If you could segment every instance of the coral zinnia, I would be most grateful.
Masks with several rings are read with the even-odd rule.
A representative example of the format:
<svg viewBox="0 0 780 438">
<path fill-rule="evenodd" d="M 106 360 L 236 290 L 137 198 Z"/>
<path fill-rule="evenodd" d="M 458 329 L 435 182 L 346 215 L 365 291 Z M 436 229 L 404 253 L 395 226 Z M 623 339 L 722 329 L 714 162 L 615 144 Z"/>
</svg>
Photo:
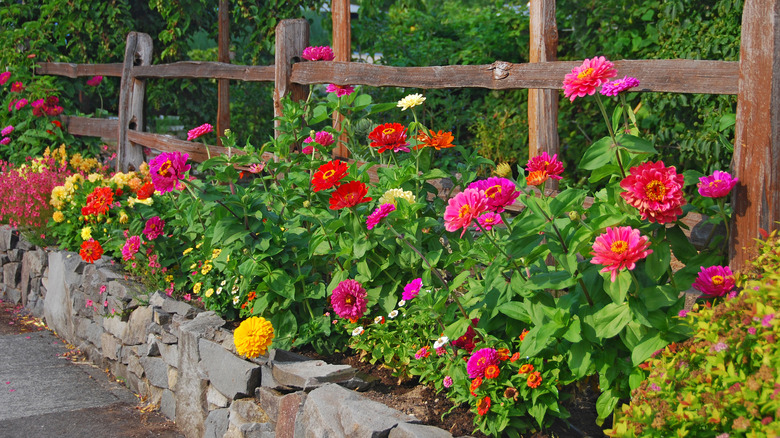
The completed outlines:
<svg viewBox="0 0 780 438">
<path fill-rule="evenodd" d="M 186 172 L 190 169 L 190 165 L 186 163 L 188 158 L 188 154 L 175 151 L 173 152 L 165 152 L 156 157 L 149 163 L 152 182 L 156 190 L 162 193 L 166 193 L 179 188 L 179 180 L 183 179 Z"/>
<path fill-rule="evenodd" d="M 712 266 L 707 268 L 701 267 L 701 270 L 693 284 L 694 288 L 700 291 L 707 297 L 722 297 L 734 289 L 735 283 L 735 279 L 733 274 L 729 267 L 721 266 Z"/>
<path fill-rule="evenodd" d="M 505 208 L 512 204 L 520 194 L 517 190 L 515 184 L 509 179 L 498 177 L 490 177 L 490 178 L 473 182 L 467 187 L 470 189 L 475 189 L 483 191 L 487 201 L 487 205 L 489 209 L 498 213 L 503 212 Z"/>
<path fill-rule="evenodd" d="M 638 209 L 643 219 L 661 224 L 675 221 L 682 212 L 681 208 L 685 203 L 682 193 L 684 179 L 683 175 L 677 174 L 675 166 L 665 167 L 663 161 L 657 162 L 647 162 L 630 169 L 630 175 L 621 181 L 620 185 L 625 191 L 620 194 L 628 204 Z"/>
<path fill-rule="evenodd" d="M 538 186 L 546 182 L 549 177 L 546 171 L 542 170 L 538 170 L 536 171 L 530 172 L 526 178 L 527 185 L 532 186 Z"/>
<path fill-rule="evenodd" d="M 187 140 L 190 141 L 196 139 L 201 136 L 211 132 L 213 132 L 213 126 L 207 123 L 199 126 L 188 131 L 188 135 Z"/>
<path fill-rule="evenodd" d="M 160 236 L 163 232 L 164 227 L 165 223 L 159 216 L 155 216 L 147 220 L 143 233 L 148 240 L 153 240 Z"/>
<path fill-rule="evenodd" d="M 418 278 L 405 285 L 404 290 L 402 294 L 402 299 L 406 301 L 410 300 L 416 297 L 419 293 L 422 287 L 422 278 Z"/>
<path fill-rule="evenodd" d="M 488 209 L 487 199 L 482 191 L 468 187 L 466 190 L 457 194 L 449 200 L 444 215 L 445 229 L 452 232 L 458 229 L 462 229 L 461 238 L 466 230 L 471 224 L 473 220 L 477 218 Z"/>
<path fill-rule="evenodd" d="M 491 406 L 491 397 L 487 396 L 478 401 L 476 406 L 478 415 L 483 416 L 488 412 Z"/>
<path fill-rule="evenodd" d="M 697 185 L 699 194 L 704 197 L 717 198 L 726 196 L 737 183 L 739 179 L 731 176 L 728 172 L 719 171 L 715 171 L 713 175 L 709 176 L 701 177 Z"/>
<path fill-rule="evenodd" d="M 609 81 L 602 86 L 600 93 L 606 96 L 615 96 L 622 92 L 635 87 L 639 86 L 640 82 L 638 79 L 632 77 L 624 76 L 624 78 L 613 81 Z"/>
<path fill-rule="evenodd" d="M 369 202 L 372 198 L 364 196 L 369 192 L 365 183 L 358 181 L 352 181 L 342 185 L 332 193 L 329 201 L 331 210 L 335 210 L 352 207 L 362 203 Z"/>
<path fill-rule="evenodd" d="M 348 171 L 348 165 L 340 160 L 331 160 L 331 161 L 320 166 L 317 171 L 313 174 L 311 182 L 313 191 L 315 192 L 325 190 L 340 184 L 340 180 L 346 176 Z"/>
<path fill-rule="evenodd" d="M 359 281 L 348 279 L 340 282 L 333 291 L 330 300 L 335 313 L 342 318 L 346 319 L 355 320 L 363 316 L 367 308 L 366 291 Z"/>
<path fill-rule="evenodd" d="M 423 131 L 416 137 L 418 141 L 423 142 L 414 147 L 415 150 L 425 147 L 431 147 L 437 150 L 454 147 L 455 145 L 451 142 L 455 139 L 451 131 L 447 132 L 440 130 L 436 132 L 430 129 L 428 135 Z"/>
<path fill-rule="evenodd" d="M 585 59 L 581 65 L 572 69 L 571 73 L 566 75 L 563 82 L 564 95 L 572 101 L 576 98 L 594 94 L 597 88 L 608 81 L 608 79 L 617 76 L 617 73 L 612 62 L 608 61 L 604 56 Z"/>
<path fill-rule="evenodd" d="M 334 52 L 330 46 L 310 46 L 305 48 L 302 54 L 301 58 L 311 61 L 331 61 L 335 59 Z"/>
<path fill-rule="evenodd" d="M 83 260 L 88 263 L 93 263 L 101 257 L 103 253 L 103 249 L 99 242 L 93 239 L 82 242 L 79 253 L 82 259 Z"/>
<path fill-rule="evenodd" d="M 366 221 L 367 229 L 370 230 L 374 228 L 383 218 L 387 217 L 390 213 L 396 209 L 395 204 L 390 203 L 380 205 L 377 209 L 368 216 Z"/>
<path fill-rule="evenodd" d="M 627 226 L 624 227 L 607 227 L 606 232 L 595 239 L 592 253 L 594 256 L 590 263 L 597 264 L 601 264 L 605 266 L 600 272 L 611 272 L 611 281 L 615 281 L 619 270 L 626 268 L 626 269 L 633 270 L 637 261 L 644 258 L 653 251 L 646 248 L 650 246 L 648 237 L 644 236 L 640 236 L 640 231 Z"/>
<path fill-rule="evenodd" d="M 474 379 L 478 377 L 485 377 L 485 371 L 489 365 L 499 366 L 499 358 L 496 350 L 492 348 L 483 348 L 478 350 L 472 354 L 467 363 L 467 371 L 469 378 Z"/>
<path fill-rule="evenodd" d="M 527 381 L 527 383 L 528 387 L 532 388 L 536 388 L 537 387 L 541 384 L 542 380 L 542 378 L 540 372 L 536 371 L 537 372 L 533 372 L 528 376 Z"/>
<path fill-rule="evenodd" d="M 542 170 L 546 172 L 548 178 L 559 180 L 563 177 L 560 176 L 564 170 L 562 162 L 557 159 L 557 154 L 554 154 L 551 158 L 547 152 L 543 152 L 541 154 L 529 159 L 526 166 L 526 170 L 530 173 Z"/>
<path fill-rule="evenodd" d="M 490 379 L 497 378 L 500 373 L 499 367 L 496 365 L 489 365 L 485 370 L 485 378 Z"/>
<path fill-rule="evenodd" d="M 147 182 L 140 187 L 139 188 L 136 193 L 138 200 L 143 200 L 147 199 L 153 195 L 155 189 L 154 186 L 151 182 Z"/>
<path fill-rule="evenodd" d="M 241 322 L 239 326 L 234 332 L 234 343 L 238 354 L 250 358 L 254 358 L 266 353 L 268 348 L 271 344 L 274 337 L 274 329 L 271 323 L 263 317 L 257 316 L 253 316 Z"/>
<path fill-rule="evenodd" d="M 402 125 L 398 123 L 386 123 L 376 127 L 368 136 L 371 141 L 372 139 L 371 147 L 379 148 L 378 152 L 382 153 L 389 150 L 396 152 L 402 151 L 409 152 L 408 144 L 406 141 L 407 137 L 406 132 L 406 128 Z"/>
</svg>

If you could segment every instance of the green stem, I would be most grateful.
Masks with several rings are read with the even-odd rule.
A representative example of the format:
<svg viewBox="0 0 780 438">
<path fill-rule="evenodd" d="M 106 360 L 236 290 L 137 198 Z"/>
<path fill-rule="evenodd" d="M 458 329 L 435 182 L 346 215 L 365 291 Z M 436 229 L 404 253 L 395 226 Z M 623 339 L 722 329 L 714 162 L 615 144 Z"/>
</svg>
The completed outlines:
<svg viewBox="0 0 780 438">
<path fill-rule="evenodd" d="M 624 108 L 623 113 L 624 125 L 626 133 L 630 133 L 630 128 L 629 126 L 630 122 L 628 116 L 628 111 L 633 111 L 627 103 L 625 99 L 625 96 L 621 93 L 620 95 L 619 93 L 619 98 Z"/>
<path fill-rule="evenodd" d="M 613 128 L 605 107 L 601 99 L 600 94 L 595 94 L 597 104 L 607 125 L 608 131 L 613 143 L 613 145 L 617 146 L 618 142 L 617 142 L 615 133 Z M 626 176 L 625 172 L 620 155 L 620 149 L 616 147 L 616 151 L 615 151 L 617 160 L 621 173 L 622 177 L 625 178 Z"/>
<path fill-rule="evenodd" d="M 578 282 L 580 285 L 590 306 L 593 307 L 594 305 L 592 298 L 591 298 L 587 288 L 582 278 L 578 278 Z"/>
<path fill-rule="evenodd" d="M 632 269 L 628 271 L 629 272 L 634 282 L 636 286 L 637 297 L 638 296 L 641 288 L 641 286 L 638 279 Z"/>
<path fill-rule="evenodd" d="M 521 268 L 517 264 L 514 259 L 509 256 L 497 243 L 494 239 L 475 218 L 474 223 L 481 229 L 484 235 L 486 235 L 493 245 L 505 256 L 507 260 L 511 262 L 523 280 L 527 280 L 527 278 L 522 272 Z"/>
<path fill-rule="evenodd" d="M 512 231 L 511 224 L 507 221 L 505 216 L 503 212 L 498 214 L 501 217 L 502 221 L 506 226 L 510 234 L 512 233 Z"/>
</svg>

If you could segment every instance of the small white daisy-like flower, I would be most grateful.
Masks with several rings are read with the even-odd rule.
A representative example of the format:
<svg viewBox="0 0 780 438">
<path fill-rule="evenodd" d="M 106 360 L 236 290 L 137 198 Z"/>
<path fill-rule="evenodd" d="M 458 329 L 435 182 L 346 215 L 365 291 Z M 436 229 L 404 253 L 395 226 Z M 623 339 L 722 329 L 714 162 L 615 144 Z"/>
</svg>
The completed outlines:
<svg viewBox="0 0 780 438">
<path fill-rule="evenodd" d="M 240 300 L 239 296 L 235 295 L 237 296 L 234 296 L 232 302 L 233 300 L 233 305 L 237 305 Z"/>
<path fill-rule="evenodd" d="M 435 350 L 436 349 L 440 348 L 447 344 L 449 342 L 449 338 L 446 336 L 442 336 L 436 340 L 433 346 Z"/>
<path fill-rule="evenodd" d="M 378 316 L 374 319 L 374 323 L 377 324 L 384 324 L 385 322 L 385 317 L 383 316 Z"/>
<path fill-rule="evenodd" d="M 406 301 L 404 300 L 400 300 L 402 301 L 399 301 L 398 305 L 399 307 L 403 307 L 406 303 Z"/>
<path fill-rule="evenodd" d="M 390 312 L 388 316 L 392 319 L 396 317 L 397 316 L 399 312 L 396 310 L 394 310 Z"/>
<path fill-rule="evenodd" d="M 237 284 L 233 286 L 231 290 L 231 294 L 235 295 L 239 290 L 239 286 Z"/>
<path fill-rule="evenodd" d="M 219 295 L 221 294 L 223 289 L 222 287 L 218 287 L 216 291 L 216 294 Z"/>
<path fill-rule="evenodd" d="M 226 280 L 223 280 L 220 284 L 220 286 L 225 286 L 226 284 Z"/>
<path fill-rule="evenodd" d="M 352 332 L 352 336 L 358 336 L 364 333 L 364 328 L 361 326 L 357 326 Z"/>
<path fill-rule="evenodd" d="M 405 97 L 398 101 L 397 106 L 401 108 L 403 112 L 404 111 L 409 108 L 411 108 L 420 105 L 427 99 L 418 93 L 414 93 L 416 94 L 411 94 Z"/>
</svg>

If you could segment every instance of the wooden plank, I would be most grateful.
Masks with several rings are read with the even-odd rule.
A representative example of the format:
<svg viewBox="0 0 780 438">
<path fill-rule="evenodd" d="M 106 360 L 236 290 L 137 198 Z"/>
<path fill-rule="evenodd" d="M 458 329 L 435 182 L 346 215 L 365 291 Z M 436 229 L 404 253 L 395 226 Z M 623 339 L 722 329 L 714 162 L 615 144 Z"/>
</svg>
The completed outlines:
<svg viewBox="0 0 780 438">
<path fill-rule="evenodd" d="M 218 62 L 230 64 L 230 24 L 228 0 L 220 0 L 218 11 Z M 218 79 L 218 97 L 216 129 L 217 131 L 217 144 L 222 147 L 222 137 L 226 129 L 230 129 L 229 90 L 229 79 Z"/>
<path fill-rule="evenodd" d="M 138 66 L 134 68 L 132 74 L 134 78 L 180 78 L 203 79 L 226 79 L 250 82 L 274 82 L 274 66 L 251 66 L 229 64 L 218 62 L 183 61 L 174 63 L 145 66 Z"/>
<path fill-rule="evenodd" d="M 134 32 L 130 32 L 128 36 L 123 67 L 118 109 L 117 146 L 117 171 L 127 172 L 131 170 L 136 170 L 144 160 L 142 148 L 135 145 L 128 141 L 127 134 L 131 131 L 143 131 L 144 122 L 143 115 L 145 80 L 131 77 L 131 72 L 135 64 L 142 65 L 150 65 L 153 47 L 151 37 L 147 34 Z"/>
<path fill-rule="evenodd" d="M 206 160 L 211 156 L 223 155 L 228 153 L 228 149 L 223 147 L 212 145 L 207 146 L 202 143 L 182 140 L 172 136 L 145 132 L 132 131 L 128 131 L 128 140 L 138 146 L 152 148 L 164 152 L 169 152 L 178 151 L 189 154 L 191 160 L 197 162 L 202 162 Z M 240 155 L 246 154 L 243 150 L 233 148 L 230 153 Z"/>
<path fill-rule="evenodd" d="M 42 75 L 46 75 L 63 76 L 73 78 L 98 75 L 112 77 L 121 77 L 122 71 L 123 63 L 98 64 L 81 64 L 50 62 L 41 62 L 35 69 L 35 74 Z"/>
<path fill-rule="evenodd" d="M 732 195 L 734 210 L 731 227 L 730 250 L 730 267 L 736 270 L 744 268 L 755 254 L 754 239 L 760 237 L 760 228 L 769 231 L 777 228 L 780 214 L 780 71 L 775 67 L 780 65 L 780 0 L 746 0 L 743 12 L 740 58 L 740 77 L 737 109 L 736 138 L 733 158 L 734 174 L 740 180 Z"/>
<path fill-rule="evenodd" d="M 273 99 L 275 117 L 280 117 L 283 112 L 282 99 L 289 94 L 293 100 L 304 100 L 310 87 L 294 84 L 291 78 L 293 64 L 296 60 L 300 60 L 304 49 L 308 46 L 309 36 L 309 22 L 304 19 L 287 19 L 280 22 L 276 28 L 276 44 L 274 81 L 275 85 Z M 329 64 L 329 62 L 306 62 L 301 64 Z M 279 121 L 274 121 L 276 129 L 279 125 Z M 277 129 L 275 135 L 280 134 Z"/>
<path fill-rule="evenodd" d="M 117 136 L 118 120 L 112 119 L 91 118 L 71 116 L 61 116 L 61 122 L 70 134 L 74 135 L 96 137 L 107 139 L 116 140 Z"/>
<path fill-rule="evenodd" d="M 388 86 L 411 88 L 434 89 L 467 87 L 495 89 L 522 89 L 527 88 L 550 89 L 561 89 L 563 77 L 582 62 L 562 61 L 516 64 L 500 61 L 487 65 L 461 65 L 422 67 L 397 67 L 360 63 L 334 62 L 298 63 L 293 66 L 292 82 L 305 85 L 331 83 L 342 85 L 365 85 L 377 87 Z M 643 83 L 635 90 L 642 91 L 717 94 L 738 94 L 739 64 L 735 61 L 718 61 L 674 59 L 670 60 L 623 60 L 614 62 L 619 74 L 637 77 Z"/>
<path fill-rule="evenodd" d="M 333 48 L 336 61 L 350 62 L 352 53 L 351 42 L 351 29 L 350 0 L 335 0 L 331 2 L 333 33 L 332 31 Z M 333 156 L 345 158 L 349 157 L 349 151 L 346 145 L 348 140 L 345 132 L 337 140 L 336 144 L 332 152 Z M 341 130 L 341 122 L 344 118 L 341 114 L 334 112 L 332 118 L 332 126 L 337 132 Z"/>
</svg>

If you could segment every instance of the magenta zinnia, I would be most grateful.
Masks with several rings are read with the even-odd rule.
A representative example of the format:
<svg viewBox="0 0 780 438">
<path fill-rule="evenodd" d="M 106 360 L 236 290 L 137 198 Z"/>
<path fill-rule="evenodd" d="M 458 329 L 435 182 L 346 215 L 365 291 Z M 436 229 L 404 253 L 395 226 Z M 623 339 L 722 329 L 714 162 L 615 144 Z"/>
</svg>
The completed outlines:
<svg viewBox="0 0 780 438">
<path fill-rule="evenodd" d="M 715 171 L 713 175 L 709 176 L 701 177 L 697 185 L 699 194 L 704 197 L 717 198 L 726 197 L 739 180 L 739 179 L 731 176 L 729 173 L 721 171 Z"/>
<path fill-rule="evenodd" d="M 606 266 L 600 272 L 611 272 L 611 281 L 615 281 L 619 270 L 625 269 L 633 270 L 637 261 L 644 258 L 653 251 L 648 249 L 649 245 L 648 237 L 640 235 L 640 231 L 627 226 L 623 227 L 607 227 L 606 232 L 595 239 L 592 253 L 594 256 L 590 263 L 599 264 Z"/>
<path fill-rule="evenodd" d="M 487 231 L 490 231 L 495 226 L 503 223 L 501 216 L 497 213 L 493 212 L 486 212 L 477 218 L 478 223 Z"/>
<path fill-rule="evenodd" d="M 606 82 L 611 78 L 617 76 L 617 73 L 612 62 L 608 61 L 604 56 L 585 59 L 581 65 L 572 69 L 571 73 L 566 75 L 563 82 L 564 95 L 572 101 L 576 98 L 594 94 L 597 88 Z"/>
<path fill-rule="evenodd" d="M 310 46 L 305 48 L 302 54 L 301 58 L 311 61 L 332 61 L 335 57 L 332 48 L 328 46 Z"/>
<path fill-rule="evenodd" d="M 4 73 L 0 73 L 0 85 L 5 85 L 11 75 L 11 72 L 2 72 Z"/>
<path fill-rule="evenodd" d="M 410 300 L 416 297 L 419 293 L 422 287 L 422 278 L 418 278 L 404 286 L 404 290 L 402 295 L 402 299 L 406 301 Z"/>
<path fill-rule="evenodd" d="M 0 135 L 5 136 L 9 135 L 10 133 L 14 131 L 14 126 L 10 125 L 2 129 L 2 131 L 0 131 Z"/>
<path fill-rule="evenodd" d="M 165 223 L 159 216 L 155 216 L 147 220 L 143 233 L 148 240 L 153 240 L 160 236 L 163 232 L 164 227 Z"/>
<path fill-rule="evenodd" d="M 86 81 L 86 84 L 93 87 L 97 87 L 102 81 L 103 80 L 103 76 L 97 75 Z"/>
<path fill-rule="evenodd" d="M 123 256 L 123 260 L 128 261 L 133 259 L 134 255 L 139 252 L 140 248 L 141 242 L 140 236 L 135 235 L 128 238 L 125 243 L 121 251 Z"/>
<path fill-rule="evenodd" d="M 331 297 L 331 304 L 335 312 L 339 317 L 355 321 L 364 315 L 367 308 L 366 291 L 359 281 L 348 279 L 340 282 L 333 291 Z"/>
<path fill-rule="evenodd" d="M 208 133 L 213 132 L 213 126 L 207 123 L 192 129 L 188 131 L 188 135 L 187 140 L 190 141 L 198 138 L 199 137 Z"/>
<path fill-rule="evenodd" d="M 559 180 L 562 179 L 561 175 L 564 170 L 562 162 L 557 159 L 557 154 L 554 154 L 551 158 L 547 152 L 542 152 L 541 154 L 529 159 L 526 166 L 526 170 L 530 173 L 537 171 L 545 171 L 548 178 Z"/>
<path fill-rule="evenodd" d="M 701 270 L 693 284 L 694 288 L 702 292 L 705 296 L 714 298 L 724 296 L 735 288 L 735 279 L 733 274 L 729 267 L 725 266 L 712 266 L 707 268 L 701 267 Z"/>
<path fill-rule="evenodd" d="M 395 204 L 390 203 L 380 205 L 377 209 L 368 216 L 366 221 L 367 229 L 370 230 L 374 228 L 383 218 L 387 217 L 390 213 L 396 209 Z"/>
<path fill-rule="evenodd" d="M 468 227 L 471 225 L 472 221 L 488 210 L 487 199 L 482 191 L 468 187 L 466 190 L 457 194 L 449 200 L 444 215 L 445 229 L 452 232 L 462 228 L 461 238 Z"/>
<path fill-rule="evenodd" d="M 638 79 L 632 77 L 624 76 L 624 78 L 613 81 L 609 81 L 602 86 L 600 93 L 606 96 L 615 96 L 622 92 L 635 87 L 639 86 L 640 82 Z"/>
<path fill-rule="evenodd" d="M 505 208 L 513 204 L 515 200 L 520 194 L 517 190 L 515 184 L 509 179 L 498 177 L 490 177 L 490 178 L 473 182 L 467 188 L 483 191 L 486 199 L 488 208 L 493 211 L 499 213 L 503 212 Z"/>
<path fill-rule="evenodd" d="M 149 164 L 151 177 L 155 190 L 165 193 L 179 188 L 179 180 L 183 179 L 186 172 L 190 169 L 190 165 L 186 163 L 189 154 L 183 154 L 178 151 L 163 153 L 151 160 Z"/>
<path fill-rule="evenodd" d="M 326 89 L 326 92 L 331 93 L 335 93 L 337 97 L 347 96 L 354 92 L 354 87 L 349 85 L 342 86 L 335 84 L 329 84 Z"/>
<path fill-rule="evenodd" d="M 488 366 L 493 365 L 498 366 L 500 363 L 497 351 L 492 348 L 483 348 L 473 353 L 471 357 L 468 359 L 467 366 L 467 371 L 470 379 L 474 379 L 478 377 L 484 377 L 485 371 Z"/>
<path fill-rule="evenodd" d="M 628 204 L 638 209 L 643 219 L 661 224 L 676 221 L 677 217 L 682 214 L 682 207 L 685 203 L 682 193 L 684 179 L 683 175 L 677 173 L 674 166 L 665 167 L 663 162 L 647 162 L 630 169 L 630 174 L 619 184 L 625 191 L 620 194 Z"/>
</svg>

